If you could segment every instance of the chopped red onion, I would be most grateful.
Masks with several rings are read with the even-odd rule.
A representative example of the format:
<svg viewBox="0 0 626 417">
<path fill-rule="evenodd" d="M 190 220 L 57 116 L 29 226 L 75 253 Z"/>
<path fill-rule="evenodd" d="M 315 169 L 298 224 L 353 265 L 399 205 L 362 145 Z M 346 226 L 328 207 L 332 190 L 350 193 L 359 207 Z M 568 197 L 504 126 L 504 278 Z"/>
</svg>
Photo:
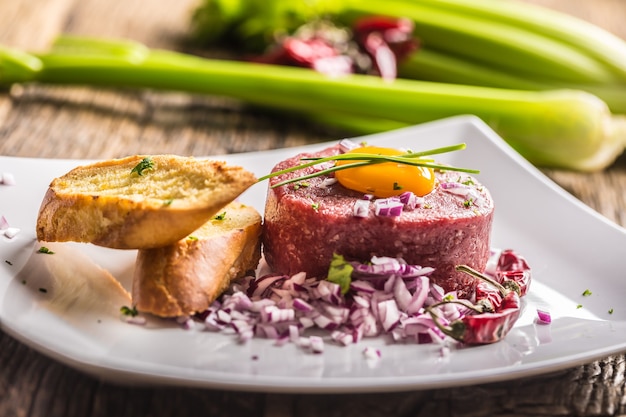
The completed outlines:
<svg viewBox="0 0 626 417">
<path fill-rule="evenodd" d="M 440 187 L 444 190 L 450 193 L 464 197 L 468 201 L 477 206 L 481 206 L 485 200 L 475 187 L 465 184 L 457 182 L 440 182 Z"/>
<path fill-rule="evenodd" d="M 350 139 L 343 139 L 339 141 L 338 145 L 341 151 L 345 153 L 346 152 L 354 149 L 359 147 L 359 144 Z"/>
<path fill-rule="evenodd" d="M 195 323 L 191 317 L 187 316 L 182 316 L 176 318 L 177 323 L 181 325 L 181 327 L 187 330 L 190 330 L 194 328 L 195 324 Z"/>
<path fill-rule="evenodd" d="M 337 179 L 333 177 L 328 177 L 330 178 L 326 178 L 322 181 L 321 186 L 326 188 L 331 186 L 337 183 L 338 181 Z"/>
<path fill-rule="evenodd" d="M 418 196 L 411 192 L 404 192 L 398 197 L 404 206 L 404 209 L 410 211 L 415 209 L 423 205 L 424 199 Z"/>
<path fill-rule="evenodd" d="M 2 172 L 0 180 L 0 184 L 12 186 L 10 185 L 16 185 L 16 182 L 14 177 L 12 173 L 8 172 Z"/>
<path fill-rule="evenodd" d="M 353 216 L 356 217 L 363 218 L 367 218 L 369 215 L 369 206 L 370 202 L 368 200 L 360 199 L 361 200 L 356 200 L 353 207 Z"/>
<path fill-rule="evenodd" d="M 446 191 L 453 194 L 464 196 L 464 197 L 468 195 L 471 188 L 469 185 L 464 184 L 457 182 L 442 182 L 438 185 Z"/>
<path fill-rule="evenodd" d="M 327 161 L 325 162 L 321 162 L 312 166 L 312 168 L 316 171 L 321 171 L 329 169 L 333 167 L 334 167 L 335 163 L 334 161 Z"/>
<path fill-rule="evenodd" d="M 8 239 L 12 239 L 18 235 L 21 229 L 13 227 L 10 227 L 4 230 L 4 236 L 8 238 Z"/>
<path fill-rule="evenodd" d="M 325 330 L 330 341 L 342 346 L 360 342 L 363 338 L 385 335 L 392 341 L 403 343 L 438 343 L 444 345 L 447 338 L 438 327 L 426 308 L 445 299 L 457 299 L 456 292 L 447 293 L 439 286 L 430 281 L 428 276 L 434 269 L 407 264 L 404 260 L 390 257 L 373 257 L 368 264 L 352 263 L 353 271 L 349 291 L 342 295 L 340 284 L 307 276 L 303 273 L 287 276 L 262 275 L 255 279 L 245 278 L 232 284 L 230 290 L 224 294 L 203 314 L 205 329 L 211 331 L 234 332 L 242 343 L 254 337 L 271 338 L 278 345 L 293 343 L 302 348 L 320 354 L 324 349 L 324 338 L 316 335 L 307 336 L 308 328 Z M 435 307 L 439 323 L 446 325 L 470 312 L 468 308 L 457 303 L 445 303 Z"/>
<path fill-rule="evenodd" d="M 375 359 L 379 359 L 383 356 L 382 355 L 379 349 L 374 348 L 369 346 L 364 348 L 363 352 L 362 352 L 366 359 L 371 359 L 369 360 Z"/>
<path fill-rule="evenodd" d="M 324 349 L 324 342 L 322 338 L 318 336 L 310 336 L 309 338 L 310 344 L 311 350 L 312 348 L 313 353 L 323 353 Z"/>
<path fill-rule="evenodd" d="M 552 320 L 550 312 L 546 310 L 541 309 L 537 309 L 537 323 L 542 324 L 550 324 Z"/>
<path fill-rule="evenodd" d="M 2 231 L 7 229 L 11 226 L 10 225 L 8 221 L 5 217 L 6 216 L 0 216 L 0 231 Z"/>
<path fill-rule="evenodd" d="M 123 318 L 126 323 L 138 325 L 145 325 L 147 322 L 146 318 L 141 316 L 124 316 L 124 318 Z"/>
<path fill-rule="evenodd" d="M 400 200 L 396 198 L 390 197 L 390 198 L 380 199 L 374 200 L 375 213 L 377 216 L 392 217 L 397 217 L 401 215 L 404 206 Z"/>
</svg>

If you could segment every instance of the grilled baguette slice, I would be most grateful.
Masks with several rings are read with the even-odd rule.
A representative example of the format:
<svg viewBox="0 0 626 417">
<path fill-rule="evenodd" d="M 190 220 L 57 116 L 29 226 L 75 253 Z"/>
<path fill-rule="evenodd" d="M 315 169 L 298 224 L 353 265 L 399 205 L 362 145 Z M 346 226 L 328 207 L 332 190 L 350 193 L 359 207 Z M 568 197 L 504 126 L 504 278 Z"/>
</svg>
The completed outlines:
<svg viewBox="0 0 626 417">
<path fill-rule="evenodd" d="M 177 242 L 204 224 L 223 207 L 256 182 L 254 175 L 240 167 L 230 166 L 224 162 L 171 155 L 136 155 L 120 159 L 109 160 L 78 167 L 52 181 L 41 205 L 37 221 L 37 238 L 41 241 L 68 241 L 87 242 L 106 247 L 121 249 L 139 249 L 166 246 Z"/>
<path fill-rule="evenodd" d="M 220 210 L 219 215 L 185 238 L 172 245 L 161 248 L 139 250 L 132 285 L 132 301 L 137 310 L 163 317 L 175 317 L 191 315 L 206 310 L 215 299 L 227 288 L 231 281 L 256 268 L 260 259 L 261 216 L 254 208 L 235 202 Z"/>
</svg>

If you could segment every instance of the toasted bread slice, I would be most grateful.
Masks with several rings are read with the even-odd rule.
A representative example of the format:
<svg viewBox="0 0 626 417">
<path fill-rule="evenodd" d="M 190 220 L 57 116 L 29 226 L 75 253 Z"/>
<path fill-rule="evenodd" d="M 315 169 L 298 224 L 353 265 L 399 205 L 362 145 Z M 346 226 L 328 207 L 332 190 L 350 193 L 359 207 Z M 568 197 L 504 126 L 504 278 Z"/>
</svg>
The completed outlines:
<svg viewBox="0 0 626 417">
<path fill-rule="evenodd" d="M 137 310 L 164 317 L 176 317 L 189 315 L 206 310 L 210 305 L 228 286 L 232 280 L 241 276 L 257 267 L 260 257 L 261 215 L 252 207 L 235 202 L 220 210 L 220 214 L 187 237 L 172 245 L 163 248 L 147 249 L 138 251 L 132 286 L 132 301 Z"/>
<path fill-rule="evenodd" d="M 223 162 L 170 155 L 136 156 L 109 160 L 79 167 L 52 181 L 41 205 L 37 221 L 37 238 L 41 241 L 68 241 L 87 242 L 106 247 L 121 249 L 139 249 L 166 246 L 174 243 L 188 235 L 210 219 L 223 207 L 236 198 L 256 181 L 254 175 L 240 167 L 230 166 Z"/>
</svg>

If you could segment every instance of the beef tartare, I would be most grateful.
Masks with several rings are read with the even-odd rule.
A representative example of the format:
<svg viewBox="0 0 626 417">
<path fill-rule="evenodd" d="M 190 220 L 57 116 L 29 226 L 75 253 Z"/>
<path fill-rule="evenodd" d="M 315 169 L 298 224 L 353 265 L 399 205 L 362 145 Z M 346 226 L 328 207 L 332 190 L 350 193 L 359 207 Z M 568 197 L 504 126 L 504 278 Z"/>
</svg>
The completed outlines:
<svg viewBox="0 0 626 417">
<path fill-rule="evenodd" d="M 488 190 L 474 178 L 464 173 L 441 170 L 434 170 L 434 188 L 427 194 L 417 198 L 417 203 L 406 205 L 399 215 L 380 215 L 379 209 L 391 200 L 368 196 L 343 186 L 331 175 L 322 175 L 302 181 L 273 188 L 278 182 L 315 172 L 320 168 L 310 167 L 271 178 L 265 210 L 263 245 L 266 261 L 273 271 L 290 275 L 305 271 L 308 276 L 325 277 L 334 254 L 340 254 L 350 261 L 367 262 L 374 256 L 402 258 L 409 264 L 435 268 L 430 278 L 447 291 L 456 291 L 460 298 L 470 298 L 475 286 L 474 277 L 454 270 L 457 265 L 464 264 L 478 270 L 484 270 L 490 253 L 490 237 L 493 218 L 494 205 Z M 334 146 L 317 153 L 297 155 L 276 165 L 273 171 L 278 171 L 301 164 L 302 158 L 333 155 L 342 152 L 339 146 Z"/>
</svg>

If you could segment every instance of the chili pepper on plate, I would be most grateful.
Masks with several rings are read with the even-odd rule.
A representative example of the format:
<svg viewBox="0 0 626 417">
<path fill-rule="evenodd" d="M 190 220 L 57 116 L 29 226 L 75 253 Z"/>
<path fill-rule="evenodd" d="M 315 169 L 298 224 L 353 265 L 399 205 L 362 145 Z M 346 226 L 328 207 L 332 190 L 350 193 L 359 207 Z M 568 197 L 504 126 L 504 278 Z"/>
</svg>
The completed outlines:
<svg viewBox="0 0 626 417">
<path fill-rule="evenodd" d="M 465 265 L 460 265 L 455 269 L 469 274 L 481 281 L 477 286 L 475 305 L 468 300 L 446 299 L 432 306 L 427 309 L 438 328 L 445 334 L 460 342 L 468 345 L 487 344 L 498 342 L 504 338 L 514 325 L 521 313 L 521 287 L 515 279 L 505 279 L 501 283 Z M 449 303 L 456 303 L 467 307 L 468 313 L 453 321 L 446 323 L 437 312 L 438 308 Z M 530 269 L 519 271 L 522 275 L 526 274 L 530 278 Z M 528 283 L 529 279 L 521 282 Z M 512 273 L 517 271 L 505 271 Z M 526 285 L 524 291 L 528 290 Z"/>
</svg>

